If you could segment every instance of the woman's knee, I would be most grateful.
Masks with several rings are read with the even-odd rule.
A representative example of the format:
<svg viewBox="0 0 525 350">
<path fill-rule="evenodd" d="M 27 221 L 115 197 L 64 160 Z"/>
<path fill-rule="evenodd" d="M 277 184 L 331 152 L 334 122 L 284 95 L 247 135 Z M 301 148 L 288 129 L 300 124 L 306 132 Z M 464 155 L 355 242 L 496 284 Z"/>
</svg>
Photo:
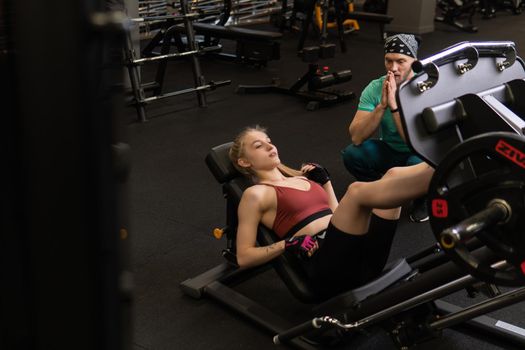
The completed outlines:
<svg viewBox="0 0 525 350">
<path fill-rule="evenodd" d="M 400 176 L 402 172 L 402 167 L 394 167 L 389 169 L 388 169 L 383 176 L 383 178 L 387 178 L 396 177 Z"/>
<path fill-rule="evenodd" d="M 350 199 L 355 201 L 359 197 L 362 190 L 362 187 L 367 183 L 363 182 L 357 181 L 352 183 L 348 186 L 344 196 L 344 198 Z"/>
</svg>

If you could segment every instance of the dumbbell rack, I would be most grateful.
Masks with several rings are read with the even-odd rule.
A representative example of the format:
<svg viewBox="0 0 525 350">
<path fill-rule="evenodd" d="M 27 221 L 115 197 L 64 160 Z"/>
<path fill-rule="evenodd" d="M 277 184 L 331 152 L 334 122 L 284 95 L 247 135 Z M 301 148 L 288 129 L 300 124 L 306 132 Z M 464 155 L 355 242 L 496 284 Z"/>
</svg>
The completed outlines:
<svg viewBox="0 0 525 350">
<path fill-rule="evenodd" d="M 216 46 L 200 49 L 195 37 L 192 21 L 202 15 L 202 13 L 190 13 L 188 9 L 188 4 L 187 0 L 180 0 L 181 13 L 178 15 L 171 15 L 142 18 L 135 19 L 134 22 L 142 22 L 150 20 L 156 21 L 161 20 L 169 21 L 173 25 L 182 22 L 185 28 L 187 44 L 189 48 L 187 52 L 173 53 L 169 53 L 170 29 L 166 31 L 164 48 L 168 48 L 158 56 L 142 58 L 137 58 L 133 45 L 130 32 L 127 33 L 125 45 L 125 64 L 128 69 L 133 97 L 132 104 L 136 107 L 139 121 L 143 122 L 147 121 L 145 106 L 147 104 L 162 99 L 195 92 L 197 96 L 199 107 L 207 107 L 206 95 L 206 91 L 214 90 L 218 87 L 229 85 L 232 80 L 227 80 L 215 82 L 206 82 L 201 70 L 198 55 L 207 52 L 215 50 L 220 50 L 220 46 Z M 182 58 L 188 58 L 191 63 L 194 80 L 194 87 L 166 93 L 162 93 L 163 78 L 166 67 L 166 60 Z M 151 62 L 161 62 L 162 65 L 157 74 L 157 80 L 153 82 L 144 84 L 141 81 L 139 66 Z M 146 91 L 153 90 L 155 95 L 146 98 Z"/>
</svg>

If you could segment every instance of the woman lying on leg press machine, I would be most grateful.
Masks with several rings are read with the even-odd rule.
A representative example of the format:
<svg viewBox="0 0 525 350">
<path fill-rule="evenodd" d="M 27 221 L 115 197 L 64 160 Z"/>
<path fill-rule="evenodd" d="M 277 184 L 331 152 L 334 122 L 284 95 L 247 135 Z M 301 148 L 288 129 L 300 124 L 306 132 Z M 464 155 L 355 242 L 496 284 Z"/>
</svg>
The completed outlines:
<svg viewBox="0 0 525 350">
<path fill-rule="evenodd" d="M 230 158 L 235 167 L 245 175 L 253 177 L 256 184 L 244 192 L 238 208 L 237 261 L 241 268 L 261 265 L 286 252 L 299 256 L 315 289 L 324 300 L 347 290 L 364 284 L 378 276 L 386 265 L 402 204 L 426 193 L 434 170 L 426 163 L 389 170 L 380 180 L 368 183 L 358 182 L 352 183 L 338 204 L 327 170 L 317 164 L 309 163 L 303 166 L 300 171 L 288 168 L 281 163 L 277 150 L 262 127 L 246 128 L 237 136 L 230 150 Z M 272 229 L 282 240 L 268 246 L 256 246 L 257 228 L 260 224 Z"/>
</svg>

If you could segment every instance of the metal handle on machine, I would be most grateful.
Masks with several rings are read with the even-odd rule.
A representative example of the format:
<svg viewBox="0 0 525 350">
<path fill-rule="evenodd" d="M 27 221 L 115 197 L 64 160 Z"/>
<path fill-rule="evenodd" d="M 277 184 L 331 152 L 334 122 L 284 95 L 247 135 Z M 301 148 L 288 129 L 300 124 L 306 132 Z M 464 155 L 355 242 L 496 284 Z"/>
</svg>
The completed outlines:
<svg viewBox="0 0 525 350">
<path fill-rule="evenodd" d="M 447 63 L 458 60 L 466 59 L 467 61 L 457 65 L 457 74 L 464 74 L 473 69 L 477 64 L 480 56 L 486 56 L 503 57 L 506 59 L 496 63 L 496 68 L 501 72 L 513 65 L 516 60 L 517 55 L 514 43 L 509 41 L 504 41 L 500 42 L 469 42 L 461 43 L 425 59 L 413 62 L 412 68 L 415 73 L 427 73 L 428 79 L 416 83 L 416 86 L 420 93 L 427 91 L 436 85 L 439 79 L 439 67 Z"/>
<path fill-rule="evenodd" d="M 426 80 L 417 82 L 416 85 L 420 93 L 422 93 L 430 89 L 436 85 L 439 79 L 439 70 L 438 66 L 431 62 L 424 67 L 425 74 L 426 73 L 428 77 L 428 79 Z"/>
<path fill-rule="evenodd" d="M 444 65 L 449 62 L 464 58 L 468 58 L 472 55 L 473 49 L 478 52 L 479 56 L 501 56 L 505 57 L 509 60 L 509 64 L 505 64 L 507 67 L 511 65 L 510 60 L 513 64 L 515 60 L 512 61 L 512 53 L 515 53 L 515 43 L 511 41 L 499 41 L 495 42 L 465 42 L 451 47 L 439 53 L 422 60 L 415 61 L 411 66 L 415 73 L 420 73 L 424 71 L 426 66 L 432 63 L 438 66 Z"/>
<path fill-rule="evenodd" d="M 479 58 L 479 53 L 477 49 L 473 46 L 472 46 L 465 48 L 463 58 L 467 58 L 467 62 L 458 64 L 457 66 L 457 70 L 458 74 L 464 74 L 471 70 L 477 65 Z"/>
<path fill-rule="evenodd" d="M 506 201 L 499 199 L 495 199 L 488 204 L 487 208 L 479 212 L 455 225 L 444 230 L 440 235 L 440 243 L 443 248 L 448 249 L 454 248 L 459 241 L 470 238 L 482 230 L 493 225 L 506 222 L 511 215 L 511 208 Z"/>
<path fill-rule="evenodd" d="M 505 60 L 501 62 L 496 63 L 497 68 L 500 72 L 508 68 L 514 64 L 516 60 L 517 56 L 517 54 L 516 50 L 514 46 L 510 46 L 512 47 L 507 47 L 505 51 L 503 53 L 504 58 L 505 56 Z"/>
</svg>

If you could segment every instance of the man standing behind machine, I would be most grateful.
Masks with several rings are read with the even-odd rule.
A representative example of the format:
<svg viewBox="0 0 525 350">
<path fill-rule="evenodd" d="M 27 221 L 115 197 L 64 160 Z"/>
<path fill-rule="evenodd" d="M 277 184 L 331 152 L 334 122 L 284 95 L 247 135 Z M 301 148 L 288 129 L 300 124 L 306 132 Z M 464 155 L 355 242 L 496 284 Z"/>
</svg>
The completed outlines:
<svg viewBox="0 0 525 350">
<path fill-rule="evenodd" d="M 397 34 L 387 38 L 384 47 L 385 52 L 384 61 L 387 74 L 370 82 L 361 95 L 357 111 L 349 127 L 352 144 L 348 145 L 342 152 L 343 162 L 348 171 L 359 181 L 376 181 L 391 167 L 413 165 L 423 161 L 411 151 L 406 143 L 401 123 L 399 111 L 395 96 L 398 87 L 406 80 L 414 76 L 411 67 L 417 56 L 418 42 L 413 34 Z M 429 220 L 424 198 L 414 201 L 410 215 L 410 219 L 414 222 L 423 222 Z M 379 138 L 371 138 L 379 130 Z"/>
</svg>

